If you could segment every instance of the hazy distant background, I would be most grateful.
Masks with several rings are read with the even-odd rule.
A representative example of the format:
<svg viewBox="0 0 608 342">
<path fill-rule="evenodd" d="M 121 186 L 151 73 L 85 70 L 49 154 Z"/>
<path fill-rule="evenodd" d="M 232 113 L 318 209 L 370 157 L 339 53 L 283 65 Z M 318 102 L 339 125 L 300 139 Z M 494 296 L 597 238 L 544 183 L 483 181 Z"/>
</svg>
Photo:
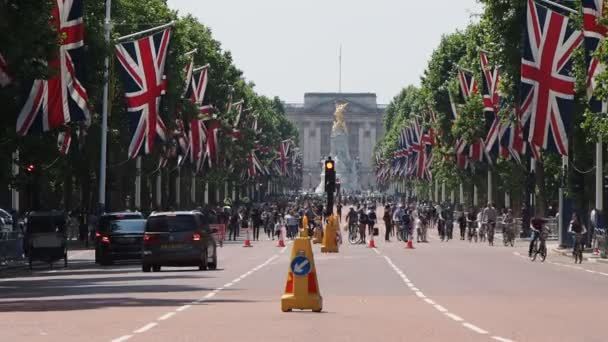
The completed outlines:
<svg viewBox="0 0 608 342">
<path fill-rule="evenodd" d="M 481 5 L 474 0 L 425 0 L 419 1 L 377 0 L 373 1 L 317 0 L 296 1 L 292 0 L 216 0 L 212 1 L 190 0 L 168 0 L 169 6 L 182 14 L 191 13 L 212 30 L 215 38 L 223 44 L 223 48 L 232 52 L 236 65 L 243 70 L 246 78 L 255 82 L 258 93 L 269 96 L 279 96 L 287 102 L 302 102 L 304 92 L 330 92 L 338 90 L 338 58 L 340 42 L 343 47 L 343 92 L 376 92 L 380 103 L 387 103 L 406 84 L 417 84 L 433 50 L 438 44 L 442 34 L 465 28 L 468 23 L 474 20 L 473 15 L 481 12 Z"/>
</svg>

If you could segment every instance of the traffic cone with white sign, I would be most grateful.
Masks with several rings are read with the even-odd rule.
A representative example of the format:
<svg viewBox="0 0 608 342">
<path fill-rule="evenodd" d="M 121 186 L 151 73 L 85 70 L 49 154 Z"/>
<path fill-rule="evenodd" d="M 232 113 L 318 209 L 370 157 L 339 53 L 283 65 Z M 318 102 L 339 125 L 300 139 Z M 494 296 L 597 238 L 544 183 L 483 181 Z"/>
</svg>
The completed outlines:
<svg viewBox="0 0 608 342">
<path fill-rule="evenodd" d="M 283 312 L 288 312 L 294 309 L 307 310 L 311 310 L 315 312 L 322 312 L 322 298 L 320 294 L 313 255 L 312 251 L 311 240 L 306 229 L 301 229 L 299 235 L 294 241 L 290 261 L 290 266 L 288 272 L 285 291 L 281 299 L 281 308 Z"/>
</svg>

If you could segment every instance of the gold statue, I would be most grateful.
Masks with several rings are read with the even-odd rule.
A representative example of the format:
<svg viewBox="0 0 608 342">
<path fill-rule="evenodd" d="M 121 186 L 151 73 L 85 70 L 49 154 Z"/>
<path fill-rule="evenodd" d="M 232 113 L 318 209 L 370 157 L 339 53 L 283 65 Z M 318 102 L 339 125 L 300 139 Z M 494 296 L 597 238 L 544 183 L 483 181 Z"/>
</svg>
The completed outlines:
<svg viewBox="0 0 608 342">
<path fill-rule="evenodd" d="M 346 132 L 347 128 L 344 116 L 345 111 L 348 106 L 348 102 L 337 102 L 336 105 L 336 109 L 334 115 L 334 121 L 333 125 L 332 132 L 335 133 L 338 131 L 342 131 Z"/>
</svg>

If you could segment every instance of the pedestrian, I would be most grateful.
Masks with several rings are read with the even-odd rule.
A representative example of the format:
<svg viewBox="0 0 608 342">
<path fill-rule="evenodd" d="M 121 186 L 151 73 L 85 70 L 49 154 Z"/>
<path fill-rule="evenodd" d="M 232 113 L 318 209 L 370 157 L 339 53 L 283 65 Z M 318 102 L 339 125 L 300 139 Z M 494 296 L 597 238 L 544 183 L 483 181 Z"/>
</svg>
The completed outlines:
<svg viewBox="0 0 608 342">
<path fill-rule="evenodd" d="M 286 226 L 288 238 L 293 239 L 294 239 L 297 233 L 298 227 L 298 219 L 294 216 L 295 212 L 293 213 L 288 211 L 284 218 Z"/>
<path fill-rule="evenodd" d="M 365 244 L 366 242 L 366 229 L 368 222 L 368 217 L 363 207 L 362 206 L 359 210 L 358 215 L 359 229 L 361 240 L 360 239 L 360 244 Z"/>
<path fill-rule="evenodd" d="M 239 216 L 237 210 L 233 210 L 233 211 L 229 221 L 229 240 L 235 241 L 237 236 L 237 232 L 239 229 Z"/>
<path fill-rule="evenodd" d="M 375 206 L 370 206 L 367 213 L 368 219 L 368 235 L 373 236 L 374 231 L 374 227 L 377 222 L 377 219 Z"/>
<path fill-rule="evenodd" d="M 258 241 L 259 241 L 259 236 L 260 230 L 262 223 L 261 212 L 260 214 L 259 208 L 253 208 L 251 216 L 251 220 L 253 228 L 253 240 Z"/>
<path fill-rule="evenodd" d="M 342 205 L 343 204 L 339 203 L 337 205 L 337 212 L 339 220 L 340 224 L 341 223 L 342 213 Z"/>
<path fill-rule="evenodd" d="M 383 219 L 385 226 L 385 240 L 386 242 L 390 242 L 390 235 L 393 228 L 392 226 L 391 213 L 391 209 L 390 205 L 386 204 L 384 211 Z"/>
</svg>

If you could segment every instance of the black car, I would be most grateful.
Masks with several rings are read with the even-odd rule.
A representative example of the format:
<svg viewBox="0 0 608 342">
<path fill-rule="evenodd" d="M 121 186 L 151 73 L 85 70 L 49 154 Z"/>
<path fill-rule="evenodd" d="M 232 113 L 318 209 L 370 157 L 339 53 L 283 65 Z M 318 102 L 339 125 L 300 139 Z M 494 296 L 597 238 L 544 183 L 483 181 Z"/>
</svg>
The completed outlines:
<svg viewBox="0 0 608 342">
<path fill-rule="evenodd" d="M 140 259 L 145 225 L 145 220 L 142 214 L 138 212 L 123 212 L 119 213 L 106 213 L 100 217 L 95 235 L 95 262 L 104 265 L 108 265 L 112 264 L 114 260 Z"/>
<path fill-rule="evenodd" d="M 215 231 L 209 229 L 207 216 L 197 211 L 189 212 L 164 212 L 152 213 L 147 220 L 143 244 L 142 268 L 143 272 L 160 271 L 162 266 L 198 266 L 200 270 L 217 269 L 217 245 L 213 235 Z"/>
</svg>

